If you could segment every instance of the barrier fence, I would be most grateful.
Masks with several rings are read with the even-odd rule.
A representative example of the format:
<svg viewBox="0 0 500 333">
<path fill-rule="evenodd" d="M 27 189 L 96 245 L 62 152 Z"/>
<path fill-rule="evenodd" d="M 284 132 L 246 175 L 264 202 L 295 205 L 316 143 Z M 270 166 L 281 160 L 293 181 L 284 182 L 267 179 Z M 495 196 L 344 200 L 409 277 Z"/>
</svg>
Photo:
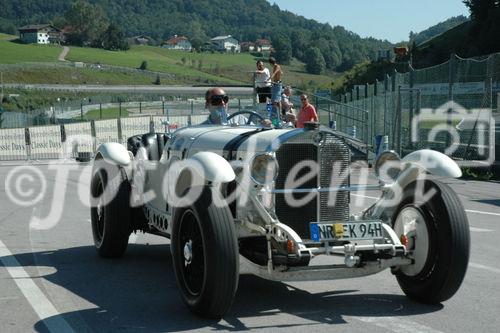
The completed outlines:
<svg viewBox="0 0 500 333">
<path fill-rule="evenodd" d="M 206 115 L 171 116 L 171 117 L 149 115 L 126 118 L 122 118 L 75 123 L 0 130 L 0 161 L 64 159 L 90 157 L 96 150 L 99 145 L 106 142 L 118 142 L 126 146 L 126 141 L 128 137 L 149 132 L 161 132 L 173 130 L 181 127 L 198 125 L 206 120 Z"/>
<path fill-rule="evenodd" d="M 205 101 L 201 98 L 196 99 L 180 100 L 164 100 L 142 101 L 94 103 L 89 102 L 87 98 L 85 102 L 74 101 L 68 102 L 62 101 L 57 104 L 52 105 L 36 110 L 17 112 L 6 112 L 0 113 L 0 128 L 16 128 L 46 125 L 65 124 L 85 121 L 111 119 L 131 117 L 147 115 L 164 116 L 191 116 L 205 114 Z M 250 98 L 234 98 L 229 101 L 229 112 L 231 113 L 242 110 L 253 110 L 255 106 L 255 100 Z"/>
<path fill-rule="evenodd" d="M 465 59 L 452 55 L 446 63 L 423 69 L 411 69 L 406 73 L 395 72 L 385 76 L 383 81 L 356 86 L 348 93 L 329 98 L 337 102 L 322 103 L 322 97 L 316 97 L 315 102 L 325 123 L 333 120 L 338 129 L 349 134 L 353 134 L 368 145 L 374 146 L 376 135 L 385 135 L 389 137 L 390 148 L 403 155 L 420 148 L 430 148 L 446 153 L 454 158 L 465 161 L 472 160 L 486 161 L 494 158 L 495 145 L 500 146 L 499 136 L 495 139 L 495 115 L 498 115 L 498 105 L 500 98 L 500 54 L 493 54 L 483 58 Z M 356 126 L 357 132 L 353 132 L 352 126 Z"/>
<path fill-rule="evenodd" d="M 457 159 L 487 161 L 495 158 L 493 147 L 500 145 L 500 135 L 495 136 L 495 119 L 489 113 L 498 118 L 498 106 L 500 99 L 500 54 L 494 54 L 480 59 L 463 59 L 453 54 L 446 63 L 423 69 L 413 69 L 410 65 L 407 73 L 394 72 L 373 84 L 359 85 L 346 94 L 334 97 L 327 91 L 313 95 L 311 99 L 316 107 L 321 123 L 355 138 L 365 145 L 366 149 L 375 147 L 376 136 L 388 135 L 390 148 L 404 155 L 416 149 L 431 148 L 445 153 Z M 152 130 L 157 131 L 173 130 L 178 127 L 194 125 L 203 121 L 207 115 L 203 113 L 204 103 L 202 98 L 187 100 L 165 100 L 100 103 L 80 102 L 80 104 L 61 102 L 57 105 L 27 113 L 3 112 L 0 119 L 0 160 L 44 159 L 56 157 L 58 153 L 73 154 L 94 152 L 96 144 L 112 141 L 124 144 L 127 137 Z M 244 110 L 256 110 L 255 99 L 233 99 L 229 102 L 229 113 Z M 66 138 L 90 133 L 93 143 L 78 143 L 77 150 L 73 147 L 69 153 L 64 146 Z M 301 91 L 295 88 L 294 105 L 301 105 L 297 98 Z M 169 119 L 169 125 L 165 125 L 164 119 Z M 59 135 L 60 139 L 49 141 Z"/>
</svg>

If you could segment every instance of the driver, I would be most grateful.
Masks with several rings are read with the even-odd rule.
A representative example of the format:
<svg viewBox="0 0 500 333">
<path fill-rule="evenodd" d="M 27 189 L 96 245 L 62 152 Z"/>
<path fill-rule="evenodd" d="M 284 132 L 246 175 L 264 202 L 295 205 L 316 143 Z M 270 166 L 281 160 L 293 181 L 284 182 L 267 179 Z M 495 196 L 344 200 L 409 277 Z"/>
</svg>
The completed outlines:
<svg viewBox="0 0 500 333">
<path fill-rule="evenodd" d="M 205 108 L 209 111 L 209 115 L 206 121 L 201 124 L 206 125 L 213 125 L 228 124 L 227 117 L 228 119 L 228 112 L 227 114 L 229 98 L 224 89 L 219 87 L 215 87 L 207 90 L 205 94 Z M 242 115 L 237 115 L 228 122 L 232 125 L 243 125 L 247 124 L 247 118 Z M 264 121 L 261 121 L 262 125 L 266 126 L 268 124 Z"/>
<path fill-rule="evenodd" d="M 205 98 L 205 108 L 209 111 L 209 115 L 206 121 L 201 124 L 214 124 L 214 125 L 227 123 L 227 116 L 228 118 L 227 110 L 229 98 L 223 89 L 218 87 L 210 89 L 206 91 Z"/>
</svg>

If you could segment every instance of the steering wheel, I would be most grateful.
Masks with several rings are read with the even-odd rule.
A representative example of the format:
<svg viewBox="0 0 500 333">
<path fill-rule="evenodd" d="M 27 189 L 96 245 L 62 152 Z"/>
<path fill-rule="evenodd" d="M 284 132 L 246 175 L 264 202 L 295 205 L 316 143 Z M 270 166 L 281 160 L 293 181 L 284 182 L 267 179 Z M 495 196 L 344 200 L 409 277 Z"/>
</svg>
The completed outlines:
<svg viewBox="0 0 500 333">
<path fill-rule="evenodd" d="M 247 120 L 246 125 L 250 125 L 253 123 L 252 119 L 254 118 L 258 118 L 258 122 L 260 123 L 263 119 L 264 121 L 264 117 L 257 113 L 253 111 L 247 110 L 241 110 L 243 111 L 238 111 L 232 114 L 227 117 L 227 121 L 230 122 L 230 120 L 239 115 L 244 115 L 244 114 L 248 115 L 248 119 Z"/>
</svg>

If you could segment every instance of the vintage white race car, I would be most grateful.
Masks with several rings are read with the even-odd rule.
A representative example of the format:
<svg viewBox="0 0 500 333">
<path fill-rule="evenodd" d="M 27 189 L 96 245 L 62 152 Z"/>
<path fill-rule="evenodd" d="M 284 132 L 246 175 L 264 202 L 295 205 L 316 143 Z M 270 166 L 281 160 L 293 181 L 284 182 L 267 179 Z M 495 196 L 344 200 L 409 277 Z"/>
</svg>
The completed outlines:
<svg viewBox="0 0 500 333">
<path fill-rule="evenodd" d="M 305 129 L 270 129 L 252 126 L 198 126 L 182 128 L 172 133 L 149 133 L 128 138 L 128 149 L 117 143 L 104 143 L 95 154 L 91 186 L 92 207 L 91 212 L 92 230 L 98 254 L 104 257 L 119 257 L 123 255 L 131 232 L 142 231 L 170 238 L 175 273 L 182 297 L 191 311 L 203 317 L 221 318 L 231 306 L 238 284 L 239 274 L 254 274 L 267 279 L 282 281 L 308 281 L 358 277 L 373 274 L 390 267 L 405 294 L 412 299 L 425 303 L 436 303 L 449 299 L 460 287 L 468 265 L 470 241 L 467 217 L 457 196 L 450 187 L 436 180 L 430 174 L 442 177 L 459 177 L 461 172 L 457 164 L 445 155 L 429 150 L 417 151 L 400 160 L 394 152 L 384 152 L 377 160 L 374 167 L 380 181 L 379 185 L 351 185 L 350 173 L 351 152 L 340 133 L 309 122 Z M 357 214 L 350 214 L 350 191 L 363 189 L 381 189 L 381 197 L 374 205 Z M 331 265 L 315 265 L 313 258 L 320 255 L 330 256 Z"/>
</svg>

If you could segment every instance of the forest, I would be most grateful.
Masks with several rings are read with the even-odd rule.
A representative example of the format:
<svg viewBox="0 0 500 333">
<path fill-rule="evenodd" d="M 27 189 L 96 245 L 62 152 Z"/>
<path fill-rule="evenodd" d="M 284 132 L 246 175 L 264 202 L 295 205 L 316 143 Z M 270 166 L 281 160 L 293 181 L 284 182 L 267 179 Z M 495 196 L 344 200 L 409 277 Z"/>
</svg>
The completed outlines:
<svg viewBox="0 0 500 333">
<path fill-rule="evenodd" d="M 306 63 L 308 72 L 320 74 L 326 70 L 340 72 L 351 68 L 356 64 L 364 61 L 376 59 L 378 51 L 390 49 L 394 46 L 390 42 L 371 38 L 363 38 L 341 26 L 331 26 L 282 10 L 276 5 L 272 5 L 264 0 L 124 0 L 120 1 L 106 0 L 79 0 L 78 4 L 90 4 L 94 11 L 93 17 L 99 17 L 107 22 L 107 25 L 98 24 L 102 29 L 111 27 L 115 36 L 123 32 L 124 37 L 140 35 L 150 36 L 158 43 L 176 34 L 187 36 L 195 48 L 201 48 L 204 42 L 217 35 L 231 35 L 240 41 L 254 41 L 260 38 L 270 39 L 276 51 L 276 56 L 281 63 L 286 64 L 291 62 L 293 57 Z M 1 0 L 0 5 L 0 32 L 16 34 L 19 26 L 30 24 L 51 23 L 60 29 L 69 23 L 75 24 L 68 13 L 75 6 L 74 2 L 63 0 Z M 91 35 L 98 33 L 89 28 L 86 38 L 95 40 L 99 37 Z M 92 27 L 97 25 L 86 24 Z"/>
</svg>

